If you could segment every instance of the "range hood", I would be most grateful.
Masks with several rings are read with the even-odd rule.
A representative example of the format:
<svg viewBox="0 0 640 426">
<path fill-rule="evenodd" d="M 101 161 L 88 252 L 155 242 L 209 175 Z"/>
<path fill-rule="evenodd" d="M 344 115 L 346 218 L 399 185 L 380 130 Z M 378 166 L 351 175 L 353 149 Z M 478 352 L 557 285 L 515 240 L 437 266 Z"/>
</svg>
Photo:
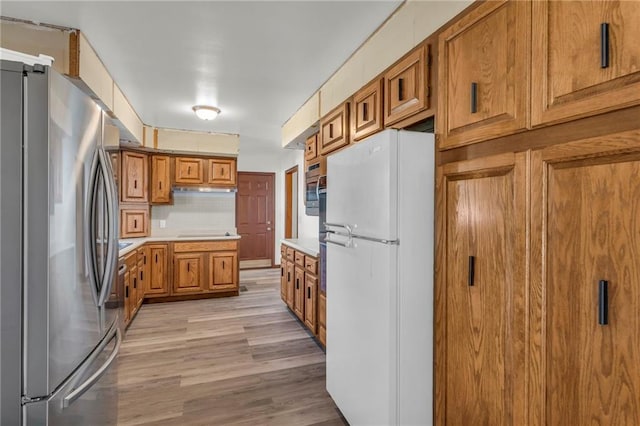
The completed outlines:
<svg viewBox="0 0 640 426">
<path fill-rule="evenodd" d="M 210 187 L 203 187 L 199 186 L 195 187 L 189 187 L 185 186 L 183 187 L 175 186 L 172 188 L 174 192 L 187 193 L 187 192 L 194 193 L 233 193 L 237 192 L 237 188 L 232 188 Z"/>
</svg>

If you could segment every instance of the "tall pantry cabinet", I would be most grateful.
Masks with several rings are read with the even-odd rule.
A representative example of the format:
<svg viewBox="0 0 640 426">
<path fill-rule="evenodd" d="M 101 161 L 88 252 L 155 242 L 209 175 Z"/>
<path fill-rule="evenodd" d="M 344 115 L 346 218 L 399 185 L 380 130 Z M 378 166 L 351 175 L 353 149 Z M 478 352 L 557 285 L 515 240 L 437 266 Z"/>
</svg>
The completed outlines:
<svg viewBox="0 0 640 426">
<path fill-rule="evenodd" d="M 449 91 L 447 98 L 439 97 L 437 127 L 440 154 L 437 176 L 435 412 L 436 425 L 640 425 L 640 106 L 640 49 L 628 40 L 640 40 L 640 9 L 635 2 L 593 1 L 486 2 L 476 6 L 440 34 L 440 95 L 448 91 L 441 86 L 460 87 L 457 80 L 468 83 L 466 73 L 479 72 L 482 76 L 474 90 Z M 529 68 L 517 85 L 528 84 L 525 108 L 482 121 L 451 125 L 482 112 L 483 99 L 499 100 L 504 93 L 478 89 L 502 86 L 480 67 L 455 68 L 458 58 L 474 58 L 474 52 L 464 50 L 484 43 L 503 56 L 521 55 Z M 518 52 L 517 43 L 493 43 L 505 39 L 498 26 L 482 40 L 462 41 L 485 23 L 505 16 L 508 39 L 532 41 Z M 497 124 L 516 116 L 522 119 L 515 128 Z M 459 105 L 473 107 L 475 101 L 478 112 L 458 114 Z M 511 23 L 530 13 L 532 26 Z M 508 18 L 516 6 L 522 12 Z"/>
</svg>

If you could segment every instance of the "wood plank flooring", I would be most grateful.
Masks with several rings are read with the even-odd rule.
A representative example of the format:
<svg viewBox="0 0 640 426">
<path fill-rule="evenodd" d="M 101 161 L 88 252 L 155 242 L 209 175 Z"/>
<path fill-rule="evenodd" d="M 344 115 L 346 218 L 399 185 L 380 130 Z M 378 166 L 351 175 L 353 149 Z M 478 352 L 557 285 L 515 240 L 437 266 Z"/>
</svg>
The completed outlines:
<svg viewBox="0 0 640 426">
<path fill-rule="evenodd" d="M 238 297 L 143 305 L 124 338 L 118 363 L 119 426 L 143 425 L 147 426 L 238 425 L 347 425 L 325 389 L 325 355 L 280 299 L 279 269 L 262 270 L 240 271 L 240 285 L 247 288 Z"/>
</svg>

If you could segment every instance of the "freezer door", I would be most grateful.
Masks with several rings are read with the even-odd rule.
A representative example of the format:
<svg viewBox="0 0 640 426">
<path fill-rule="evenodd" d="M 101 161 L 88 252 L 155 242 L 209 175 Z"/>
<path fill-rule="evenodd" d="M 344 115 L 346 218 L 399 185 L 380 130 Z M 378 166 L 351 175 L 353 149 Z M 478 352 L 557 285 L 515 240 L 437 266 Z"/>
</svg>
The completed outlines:
<svg viewBox="0 0 640 426">
<path fill-rule="evenodd" d="M 29 72 L 25 78 L 23 201 L 23 238 L 24 324 L 23 395 L 33 398 L 49 395 L 79 366 L 103 338 L 110 326 L 100 305 L 101 294 L 106 290 L 102 280 L 114 272 L 105 269 L 112 260 L 108 258 L 110 235 L 113 224 L 109 222 L 114 204 L 107 201 L 112 194 L 104 182 L 99 148 L 102 129 L 102 112 L 93 101 L 63 77 L 47 68 L 44 72 Z"/>
<path fill-rule="evenodd" d="M 348 242 L 346 238 L 333 234 L 327 244 L 327 281 L 328 285 L 327 310 L 327 333 L 326 382 L 328 391 L 349 423 L 355 425 L 397 425 L 396 351 L 397 281 L 397 246 L 362 240 Z"/>
<path fill-rule="evenodd" d="M 25 405 L 24 412 L 27 426 L 37 426 L 41 425 L 54 426 L 113 426 L 117 424 L 118 406 L 117 379 L 117 357 L 121 342 L 121 335 L 118 328 L 114 327 L 104 340 L 83 364 L 61 386 L 48 400 Z"/>
<path fill-rule="evenodd" d="M 350 226 L 354 234 L 375 238 L 390 240 L 397 240 L 397 211 L 398 151 L 397 142 L 399 133 L 395 130 L 386 130 L 370 137 L 349 148 L 327 157 L 327 204 L 326 223 Z"/>
</svg>

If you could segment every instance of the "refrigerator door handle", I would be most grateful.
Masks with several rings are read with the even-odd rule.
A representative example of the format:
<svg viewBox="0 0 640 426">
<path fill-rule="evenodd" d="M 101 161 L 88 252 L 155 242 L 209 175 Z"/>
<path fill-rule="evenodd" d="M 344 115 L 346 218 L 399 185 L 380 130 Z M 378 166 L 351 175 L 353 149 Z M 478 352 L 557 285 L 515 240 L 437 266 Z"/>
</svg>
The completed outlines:
<svg viewBox="0 0 640 426">
<path fill-rule="evenodd" d="M 351 237 L 356 239 L 360 239 L 368 241 L 380 243 L 390 245 L 398 245 L 400 244 L 399 239 L 393 240 L 382 239 L 378 238 L 370 237 L 354 234 L 352 234 Z"/>
<path fill-rule="evenodd" d="M 108 233 L 109 237 L 107 249 L 107 255 L 105 265 L 105 272 L 103 275 L 103 282 L 101 286 L 101 293 L 98 300 L 98 306 L 103 306 L 110 294 L 113 286 L 114 274 L 117 264 L 117 250 L 118 246 L 117 235 L 117 220 L 118 208 L 115 196 L 115 185 L 111 168 L 111 164 L 103 148 L 99 149 L 100 164 L 107 197 L 108 219 Z"/>
<path fill-rule="evenodd" d="M 326 236 L 325 237 L 325 242 L 331 244 L 347 248 L 351 248 L 352 247 L 351 240 L 351 236 L 345 243 L 331 240 L 329 237 L 334 232 L 327 232 Z"/>
<path fill-rule="evenodd" d="M 97 371 L 73 391 L 66 395 L 63 399 L 63 408 L 67 408 L 87 391 L 101 378 L 111 365 L 116 358 L 119 352 L 122 340 L 120 331 L 116 326 L 115 333 L 116 343 L 114 349 L 105 362 Z M 113 339 L 111 338 L 107 338 L 101 348 L 102 349 Z"/>
<path fill-rule="evenodd" d="M 95 232 L 94 220 L 95 214 L 95 199 L 97 191 L 96 185 L 99 171 L 99 163 L 100 161 L 98 151 L 95 151 L 90 170 L 90 175 L 88 183 L 88 193 L 85 202 L 85 216 L 84 220 L 86 248 L 86 261 L 88 268 L 88 272 L 91 290 L 95 306 L 99 305 L 98 283 L 97 270 L 97 254 L 96 241 L 98 237 Z"/>
<path fill-rule="evenodd" d="M 331 227 L 344 229 L 347 231 L 347 235 L 351 238 L 353 234 L 351 226 L 347 224 L 343 224 L 331 223 L 325 222 L 324 224 L 325 226 L 330 228 Z M 330 232 L 332 231 L 327 231 Z"/>
</svg>

